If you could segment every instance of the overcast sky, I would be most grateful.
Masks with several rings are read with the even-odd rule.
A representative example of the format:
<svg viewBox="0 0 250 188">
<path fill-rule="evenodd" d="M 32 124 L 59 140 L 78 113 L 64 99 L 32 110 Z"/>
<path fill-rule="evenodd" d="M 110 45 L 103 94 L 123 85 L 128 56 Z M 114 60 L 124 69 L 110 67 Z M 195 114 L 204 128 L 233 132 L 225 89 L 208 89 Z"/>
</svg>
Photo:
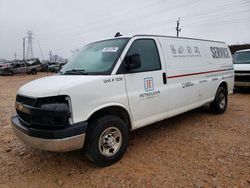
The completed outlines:
<svg viewBox="0 0 250 188">
<path fill-rule="evenodd" d="M 18 58 L 22 59 L 22 38 L 25 37 L 28 30 L 32 30 L 34 37 L 33 45 L 35 57 L 41 58 L 43 52 L 44 59 L 48 59 L 48 53 L 50 49 L 53 53 L 68 58 L 72 55 L 71 51 L 93 41 L 111 37 L 118 31 L 125 35 L 142 34 L 159 34 L 176 36 L 176 20 L 181 17 L 180 25 L 182 30 L 180 36 L 224 41 L 229 44 L 244 43 L 250 43 L 250 0 L 167 0 L 93 0 L 89 1 L 85 0 L 0 0 L 0 58 L 13 59 L 16 52 Z M 39 50 L 38 43 L 40 43 L 41 51 Z"/>
</svg>

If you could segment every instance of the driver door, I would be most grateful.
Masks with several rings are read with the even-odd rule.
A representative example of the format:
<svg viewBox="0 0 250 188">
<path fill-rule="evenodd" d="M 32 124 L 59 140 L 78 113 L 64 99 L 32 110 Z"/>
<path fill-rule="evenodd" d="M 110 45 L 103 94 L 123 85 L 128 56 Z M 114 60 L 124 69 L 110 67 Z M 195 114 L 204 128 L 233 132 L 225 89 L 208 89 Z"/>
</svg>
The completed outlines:
<svg viewBox="0 0 250 188">
<path fill-rule="evenodd" d="M 129 104 L 130 109 L 134 122 L 135 129 L 165 118 L 168 108 L 168 93 L 166 81 L 165 77 L 165 65 L 161 61 L 158 50 L 157 42 L 153 39 L 136 39 L 131 45 L 125 57 L 124 61 L 130 57 L 136 55 L 140 57 L 141 65 L 139 68 L 133 69 L 125 72 L 124 76 L 126 83 L 126 88 Z M 123 66 L 127 62 L 122 62 Z"/>
</svg>

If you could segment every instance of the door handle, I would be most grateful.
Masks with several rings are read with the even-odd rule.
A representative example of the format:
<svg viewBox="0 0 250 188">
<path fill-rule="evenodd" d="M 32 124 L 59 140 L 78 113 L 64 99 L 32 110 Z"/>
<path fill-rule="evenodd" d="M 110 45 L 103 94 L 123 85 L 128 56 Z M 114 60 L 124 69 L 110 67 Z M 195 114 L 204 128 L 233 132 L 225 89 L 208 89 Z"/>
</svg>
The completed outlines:
<svg viewBox="0 0 250 188">
<path fill-rule="evenodd" d="M 167 80 L 166 73 L 164 71 L 162 75 L 163 75 L 163 84 L 167 84 Z"/>
</svg>

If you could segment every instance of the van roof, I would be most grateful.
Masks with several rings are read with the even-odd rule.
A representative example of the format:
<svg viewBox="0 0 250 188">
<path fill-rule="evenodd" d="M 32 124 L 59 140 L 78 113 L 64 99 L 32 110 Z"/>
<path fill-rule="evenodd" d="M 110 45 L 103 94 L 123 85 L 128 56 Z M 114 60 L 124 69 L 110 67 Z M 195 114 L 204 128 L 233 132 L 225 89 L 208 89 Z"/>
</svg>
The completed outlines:
<svg viewBox="0 0 250 188">
<path fill-rule="evenodd" d="M 173 38 L 180 39 L 195 40 L 201 41 L 214 42 L 221 43 L 225 44 L 225 42 L 212 40 L 204 39 L 193 38 L 183 37 L 178 37 L 172 36 L 160 35 L 144 34 L 135 34 L 137 35 L 129 36 L 124 35 L 126 36 L 113 37 L 116 38 L 127 38 L 138 37 L 142 36 L 143 37 L 160 37 Z"/>
<path fill-rule="evenodd" d="M 226 42 L 212 40 L 202 39 L 193 38 L 183 37 L 168 36 L 162 35 L 153 35 L 141 34 L 137 34 L 139 35 L 134 35 L 133 37 L 142 36 L 146 37 L 144 36 L 155 37 L 161 37 L 172 38 L 181 39 L 196 40 L 202 41 L 215 42 L 220 43 L 224 43 Z"/>
<path fill-rule="evenodd" d="M 96 41 L 97 42 L 108 40 L 115 39 L 128 38 L 126 39 L 130 38 L 128 39 L 135 37 L 159 37 L 172 38 L 179 39 L 194 40 L 202 41 L 213 42 L 226 44 L 225 42 L 212 40 L 202 39 L 194 38 L 182 37 L 168 36 L 164 35 L 160 35 L 144 34 L 137 34 L 135 35 L 124 35 L 116 37 L 110 38 L 106 38 L 102 40 Z"/>
</svg>

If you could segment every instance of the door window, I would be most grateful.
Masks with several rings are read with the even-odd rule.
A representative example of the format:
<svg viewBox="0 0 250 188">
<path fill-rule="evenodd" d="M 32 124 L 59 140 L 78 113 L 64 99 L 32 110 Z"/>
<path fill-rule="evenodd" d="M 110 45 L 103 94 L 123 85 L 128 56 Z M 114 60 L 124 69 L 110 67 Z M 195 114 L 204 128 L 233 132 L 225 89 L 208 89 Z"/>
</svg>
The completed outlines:
<svg viewBox="0 0 250 188">
<path fill-rule="evenodd" d="M 160 70 L 161 69 L 161 65 L 159 56 L 155 41 L 151 39 L 137 39 L 139 40 L 135 40 L 128 51 L 126 56 L 130 56 L 132 55 L 139 54 L 140 55 L 141 63 L 141 67 L 129 71 L 129 73 L 142 72 L 149 71 Z"/>
</svg>

